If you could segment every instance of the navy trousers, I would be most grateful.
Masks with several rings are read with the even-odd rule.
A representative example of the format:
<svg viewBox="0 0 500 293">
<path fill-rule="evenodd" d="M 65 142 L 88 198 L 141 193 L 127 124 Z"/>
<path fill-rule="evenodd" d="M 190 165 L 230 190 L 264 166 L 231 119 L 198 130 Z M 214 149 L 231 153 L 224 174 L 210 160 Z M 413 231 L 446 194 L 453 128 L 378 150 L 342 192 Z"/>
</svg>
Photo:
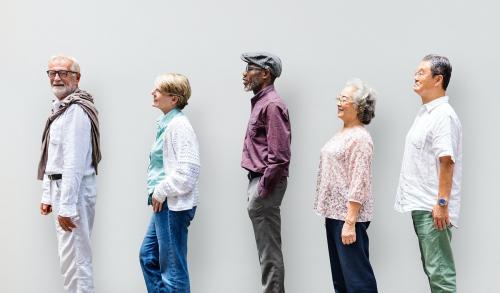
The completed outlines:
<svg viewBox="0 0 500 293">
<path fill-rule="evenodd" d="M 366 231 L 371 222 L 359 222 L 355 224 L 356 236 L 356 242 L 349 245 L 344 245 L 341 240 L 341 233 L 344 221 L 326 218 L 325 224 L 326 230 L 330 261 L 333 284 L 336 293 L 377 293 L 377 287 L 376 281 L 369 259 L 369 240 Z"/>
</svg>

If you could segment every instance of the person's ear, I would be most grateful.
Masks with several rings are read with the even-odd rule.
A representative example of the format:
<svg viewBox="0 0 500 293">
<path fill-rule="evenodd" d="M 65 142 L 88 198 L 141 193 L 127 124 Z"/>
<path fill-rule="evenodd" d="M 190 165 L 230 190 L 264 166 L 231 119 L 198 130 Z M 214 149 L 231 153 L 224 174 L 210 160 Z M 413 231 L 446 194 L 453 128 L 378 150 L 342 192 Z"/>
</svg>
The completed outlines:
<svg viewBox="0 0 500 293">
<path fill-rule="evenodd" d="M 435 75 L 433 78 L 435 82 L 435 86 L 437 87 L 438 86 L 442 88 L 443 86 L 443 79 L 444 81 L 443 75 Z"/>
<path fill-rule="evenodd" d="M 80 80 L 81 75 L 79 72 L 76 74 L 76 79 L 78 83 Z"/>
<path fill-rule="evenodd" d="M 177 106 L 179 101 L 179 97 L 175 95 L 173 95 L 172 98 L 172 103 L 176 106 Z"/>
<path fill-rule="evenodd" d="M 265 74 L 263 74 L 263 78 L 271 80 L 272 79 L 270 70 L 269 69 L 265 69 L 261 71 Z"/>
</svg>

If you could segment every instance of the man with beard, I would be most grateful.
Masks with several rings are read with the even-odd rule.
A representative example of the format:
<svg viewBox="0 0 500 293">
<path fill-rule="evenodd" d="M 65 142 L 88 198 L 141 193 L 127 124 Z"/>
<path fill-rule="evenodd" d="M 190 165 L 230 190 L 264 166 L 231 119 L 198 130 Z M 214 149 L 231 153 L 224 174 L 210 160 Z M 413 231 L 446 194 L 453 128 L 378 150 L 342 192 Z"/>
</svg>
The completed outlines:
<svg viewBox="0 0 500 293">
<path fill-rule="evenodd" d="M 268 53 L 259 52 L 242 54 L 241 59 L 248 64 L 243 74 L 244 87 L 246 91 L 253 91 L 254 96 L 251 100 L 251 113 L 244 142 L 241 166 L 248 171 L 249 184 L 248 189 L 248 212 L 253 226 L 261 268 L 263 292 L 284 293 L 284 266 L 281 248 L 281 226 L 280 207 L 287 185 L 287 181 L 290 158 L 291 130 L 288 109 L 274 87 L 274 80 L 281 75 L 281 61 L 278 57 Z"/>
<path fill-rule="evenodd" d="M 101 158 L 99 143 L 99 129 L 97 112 L 90 94 L 78 88 L 80 77 L 80 68 L 78 63 L 73 57 L 55 56 L 49 60 L 47 72 L 54 96 L 52 112 L 46 123 L 42 138 L 42 153 L 38 169 L 38 179 L 43 181 L 43 191 L 40 209 L 42 215 L 47 215 L 54 211 L 61 271 L 64 279 L 64 288 L 69 292 L 85 293 L 94 291 L 92 271 L 92 258 L 90 237 L 94 220 L 96 196 L 96 182 L 97 166 Z"/>
</svg>

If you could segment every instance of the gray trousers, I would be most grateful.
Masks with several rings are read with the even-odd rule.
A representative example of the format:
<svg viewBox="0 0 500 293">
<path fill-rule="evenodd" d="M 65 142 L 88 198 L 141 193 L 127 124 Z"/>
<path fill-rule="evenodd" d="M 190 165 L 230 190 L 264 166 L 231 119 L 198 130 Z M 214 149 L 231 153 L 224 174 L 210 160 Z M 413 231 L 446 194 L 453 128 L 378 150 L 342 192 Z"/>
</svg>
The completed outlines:
<svg viewBox="0 0 500 293">
<path fill-rule="evenodd" d="M 260 177 L 250 180 L 248 188 L 248 213 L 253 225 L 254 232 L 257 246 L 262 276 L 263 293 L 284 293 L 284 268 L 283 257 L 281 249 L 281 226 L 280 207 L 287 185 L 287 178 L 283 177 L 270 194 L 265 198 L 260 198 L 258 194 L 258 185 Z"/>
</svg>

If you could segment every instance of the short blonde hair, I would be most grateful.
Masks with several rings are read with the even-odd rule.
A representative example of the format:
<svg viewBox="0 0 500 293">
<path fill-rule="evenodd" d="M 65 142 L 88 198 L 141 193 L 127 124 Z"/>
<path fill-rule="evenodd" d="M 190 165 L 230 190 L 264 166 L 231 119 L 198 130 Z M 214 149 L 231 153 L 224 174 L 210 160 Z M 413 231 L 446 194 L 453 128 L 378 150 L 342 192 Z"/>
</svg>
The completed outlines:
<svg viewBox="0 0 500 293">
<path fill-rule="evenodd" d="M 56 60 L 61 60 L 59 59 L 67 60 L 71 62 L 71 66 L 70 69 L 75 72 L 80 73 L 80 67 L 79 63 L 75 58 L 70 56 L 66 56 L 59 54 L 60 55 L 55 55 L 50 58 L 48 62 L 49 64 Z"/>
<path fill-rule="evenodd" d="M 190 84 L 188 80 L 184 75 L 176 73 L 167 73 L 161 75 L 156 78 L 155 83 L 156 88 L 161 92 L 165 94 L 170 94 L 178 97 L 177 108 L 182 109 L 186 106 L 191 95 L 191 89 Z"/>
</svg>

